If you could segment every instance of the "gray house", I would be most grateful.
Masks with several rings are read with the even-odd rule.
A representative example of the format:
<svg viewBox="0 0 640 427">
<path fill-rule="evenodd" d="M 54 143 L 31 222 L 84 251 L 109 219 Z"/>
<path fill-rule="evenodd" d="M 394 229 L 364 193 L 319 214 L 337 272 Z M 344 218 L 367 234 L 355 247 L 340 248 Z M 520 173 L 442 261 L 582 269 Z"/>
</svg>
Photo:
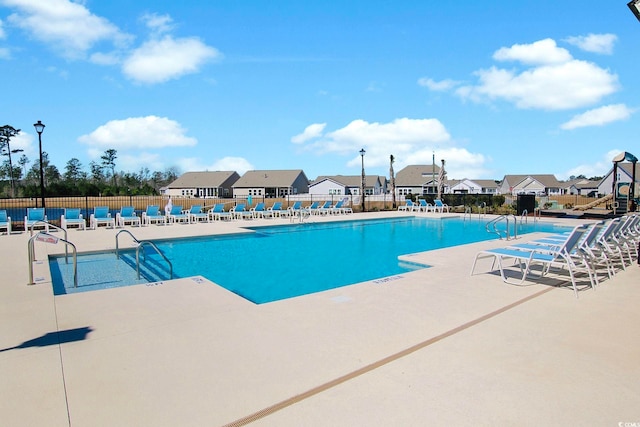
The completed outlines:
<svg viewBox="0 0 640 427">
<path fill-rule="evenodd" d="M 538 175 L 505 175 L 498 190 L 498 194 L 509 194 L 513 195 L 524 194 L 547 195 L 559 195 L 563 194 L 563 184 L 558 181 L 554 175 L 550 174 L 542 174 Z"/>
<path fill-rule="evenodd" d="M 232 197 L 233 193 L 232 186 L 240 177 L 238 173 L 234 171 L 215 171 L 211 172 L 205 171 L 203 172 L 187 172 L 168 185 L 164 194 L 177 197 L 200 197 L 205 198 Z"/>
<path fill-rule="evenodd" d="M 424 194 L 437 192 L 437 181 L 440 170 L 440 167 L 433 165 L 409 165 L 396 173 L 395 181 L 396 195 L 399 199 L 404 199 L 407 195 L 412 194 L 420 195 Z"/>
<path fill-rule="evenodd" d="M 241 197 L 255 196 L 259 197 L 285 197 L 289 195 L 308 193 L 309 181 L 302 170 L 254 170 L 248 171 L 236 181 L 233 187 L 234 197 Z"/>
</svg>

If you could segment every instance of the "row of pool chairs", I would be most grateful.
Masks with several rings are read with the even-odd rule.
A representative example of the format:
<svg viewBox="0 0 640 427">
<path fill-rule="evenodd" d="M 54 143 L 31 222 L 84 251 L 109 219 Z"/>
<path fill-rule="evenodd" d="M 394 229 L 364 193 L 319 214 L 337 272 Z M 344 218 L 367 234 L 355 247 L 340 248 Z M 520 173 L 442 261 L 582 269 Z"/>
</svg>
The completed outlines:
<svg viewBox="0 0 640 427">
<path fill-rule="evenodd" d="M 425 199 L 419 199 L 417 203 L 409 199 L 406 199 L 405 204 L 398 207 L 398 211 L 413 212 L 431 212 L 440 213 L 449 212 L 449 206 L 443 202 L 439 199 L 435 199 L 433 204 L 428 203 Z"/>
<path fill-rule="evenodd" d="M 103 226 L 110 228 L 130 226 L 145 226 L 153 224 L 164 225 L 179 223 L 186 223 L 209 222 L 217 220 L 251 219 L 258 218 L 290 217 L 299 213 L 323 215 L 353 213 L 352 209 L 344 205 L 346 200 L 341 200 L 334 204 L 327 202 L 314 202 L 308 206 L 302 206 L 302 202 L 298 201 L 286 209 L 282 209 L 282 202 L 276 202 L 272 207 L 266 207 L 262 201 L 254 207 L 248 209 L 245 204 L 240 203 L 225 211 L 225 204 L 216 204 L 210 210 L 205 211 L 202 205 L 192 205 L 188 210 L 179 205 L 167 206 L 167 211 L 163 213 L 158 205 L 149 205 L 139 217 L 132 206 L 122 206 L 113 218 L 108 206 L 96 206 L 90 216 L 88 226 L 93 229 Z M 49 223 L 44 208 L 28 208 L 24 221 L 25 230 L 42 229 L 49 231 Z M 76 228 L 85 231 L 87 224 L 79 208 L 66 208 L 60 218 L 60 225 L 62 229 Z M 5 230 L 10 235 L 12 228 L 12 222 L 6 210 L 0 210 L 0 231 Z"/>
<path fill-rule="evenodd" d="M 571 232 L 552 235 L 545 238 L 501 248 L 478 251 L 471 270 L 473 276 L 478 260 L 488 258 L 493 260 L 491 270 L 494 271 L 496 263 L 502 279 L 505 283 L 521 285 L 529 278 L 538 279 L 548 276 L 553 268 L 561 277 L 564 282 L 568 273 L 572 288 L 577 299 L 579 290 L 576 280 L 577 275 L 587 276 L 589 283 L 584 288 L 596 289 L 600 282 L 599 275 L 603 273 L 609 278 L 633 263 L 638 257 L 638 245 L 640 241 L 640 215 L 633 214 L 618 218 L 576 226 Z M 509 259 L 519 268 L 519 272 L 507 271 L 505 264 Z M 532 269 L 539 267 L 539 273 L 535 274 Z"/>
</svg>

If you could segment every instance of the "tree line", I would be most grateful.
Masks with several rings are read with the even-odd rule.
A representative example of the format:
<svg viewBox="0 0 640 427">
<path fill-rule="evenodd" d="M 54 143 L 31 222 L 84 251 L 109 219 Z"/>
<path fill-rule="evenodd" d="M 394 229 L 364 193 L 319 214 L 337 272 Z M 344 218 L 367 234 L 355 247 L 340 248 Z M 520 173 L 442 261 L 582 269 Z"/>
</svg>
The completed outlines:
<svg viewBox="0 0 640 427">
<path fill-rule="evenodd" d="M 142 166 L 138 172 L 116 172 L 117 150 L 108 148 L 98 161 L 91 161 L 88 166 L 88 171 L 84 169 L 84 165 L 76 157 L 68 160 L 62 172 L 49 161 L 48 153 L 42 151 L 42 166 L 45 195 L 49 197 L 60 196 L 103 196 L 126 195 L 158 195 L 160 189 L 178 178 L 178 170 L 174 167 L 161 171 L 152 172 L 147 168 Z M 0 153 L 3 159 L 0 165 L 0 197 L 38 197 L 40 193 L 40 159 L 30 160 L 21 149 L 11 149 L 11 139 L 20 134 L 20 130 L 7 125 L 0 127 Z"/>
</svg>

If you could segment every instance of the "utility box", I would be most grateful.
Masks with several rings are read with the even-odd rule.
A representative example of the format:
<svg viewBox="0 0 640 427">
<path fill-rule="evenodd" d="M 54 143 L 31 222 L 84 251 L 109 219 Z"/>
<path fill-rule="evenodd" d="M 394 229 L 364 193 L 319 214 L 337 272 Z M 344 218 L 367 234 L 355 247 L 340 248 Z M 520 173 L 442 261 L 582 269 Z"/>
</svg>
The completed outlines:
<svg viewBox="0 0 640 427">
<path fill-rule="evenodd" d="M 534 214 L 536 200 L 535 199 L 535 195 L 531 194 L 531 195 L 527 194 L 517 195 L 517 215 L 520 216 L 526 210 L 528 214 Z"/>
</svg>

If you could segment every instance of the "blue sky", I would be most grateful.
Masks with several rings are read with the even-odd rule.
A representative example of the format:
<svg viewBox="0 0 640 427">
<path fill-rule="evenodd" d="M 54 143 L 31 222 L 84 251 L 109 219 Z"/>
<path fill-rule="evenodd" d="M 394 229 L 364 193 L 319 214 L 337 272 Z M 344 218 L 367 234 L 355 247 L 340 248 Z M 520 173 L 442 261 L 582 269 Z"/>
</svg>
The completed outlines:
<svg viewBox="0 0 640 427">
<path fill-rule="evenodd" d="M 623 150 L 636 154 L 639 131 L 635 123 L 640 93 L 637 82 L 639 23 L 623 1 L 586 0 L 578 3 L 556 0 L 471 2 L 357 1 L 214 0 L 210 1 L 122 0 L 0 0 L 0 61 L 3 99 L 0 104 L 0 122 L 22 129 L 11 148 L 23 148 L 31 161 L 38 157 L 38 140 L 32 124 L 41 119 L 44 124 L 43 149 L 62 172 L 68 159 L 79 158 L 85 170 L 109 148 L 117 149 L 116 170 L 136 172 L 145 167 L 153 171 L 176 167 L 180 172 L 202 170 L 303 169 L 311 180 L 320 175 L 359 175 L 361 166 L 360 149 L 364 147 L 366 174 L 388 175 L 390 154 L 396 156 L 395 171 L 409 164 L 430 164 L 444 158 L 449 178 L 501 179 L 505 174 L 554 174 L 562 180 L 572 175 L 603 175 L 610 169 L 613 156 Z"/>
</svg>

